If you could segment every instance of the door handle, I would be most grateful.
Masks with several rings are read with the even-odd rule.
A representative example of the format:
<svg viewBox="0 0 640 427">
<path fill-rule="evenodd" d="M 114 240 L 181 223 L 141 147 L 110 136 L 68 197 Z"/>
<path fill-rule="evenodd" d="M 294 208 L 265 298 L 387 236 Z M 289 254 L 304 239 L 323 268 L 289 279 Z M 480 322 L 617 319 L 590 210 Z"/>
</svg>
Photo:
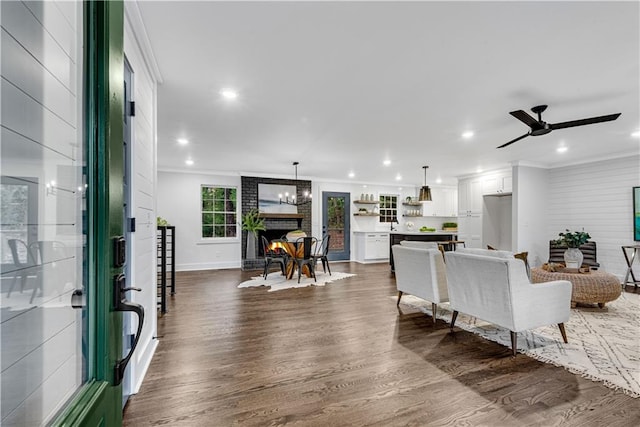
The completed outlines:
<svg viewBox="0 0 640 427">
<path fill-rule="evenodd" d="M 141 288 L 131 287 L 125 287 L 125 274 L 119 274 L 114 281 L 114 294 L 116 295 L 114 309 L 115 311 L 128 312 L 132 312 L 138 316 L 138 325 L 136 334 L 129 353 L 122 359 L 117 362 L 115 366 L 115 385 L 119 385 L 122 381 L 127 366 L 138 344 L 141 334 L 144 321 L 144 307 L 137 303 L 126 301 L 124 293 L 130 290 L 141 291 Z"/>
<path fill-rule="evenodd" d="M 86 304 L 85 303 L 84 294 L 82 289 L 75 289 L 72 294 L 71 297 L 71 307 L 75 309 L 82 309 L 84 308 Z"/>
</svg>

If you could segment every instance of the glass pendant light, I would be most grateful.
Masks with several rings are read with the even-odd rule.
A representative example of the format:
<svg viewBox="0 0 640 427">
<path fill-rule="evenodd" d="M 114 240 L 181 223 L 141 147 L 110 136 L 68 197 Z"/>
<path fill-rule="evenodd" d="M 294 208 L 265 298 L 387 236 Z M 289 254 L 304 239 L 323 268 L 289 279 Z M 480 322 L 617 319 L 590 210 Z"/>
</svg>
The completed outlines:
<svg viewBox="0 0 640 427">
<path fill-rule="evenodd" d="M 424 184 L 421 188 L 419 194 L 419 201 L 432 201 L 431 191 L 429 187 L 429 186 L 426 185 L 426 171 L 429 166 L 423 166 L 425 179 L 424 177 Z"/>
</svg>

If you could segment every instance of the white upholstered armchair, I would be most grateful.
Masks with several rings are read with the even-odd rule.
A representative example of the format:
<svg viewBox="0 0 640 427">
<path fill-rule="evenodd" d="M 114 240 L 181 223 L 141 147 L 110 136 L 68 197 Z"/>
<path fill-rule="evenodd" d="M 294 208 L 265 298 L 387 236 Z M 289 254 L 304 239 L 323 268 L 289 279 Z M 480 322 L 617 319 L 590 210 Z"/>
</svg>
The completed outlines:
<svg viewBox="0 0 640 427">
<path fill-rule="evenodd" d="M 498 254 L 494 251 L 476 250 L 473 254 L 464 251 L 448 252 L 445 255 L 450 304 L 453 311 L 451 329 L 453 330 L 458 311 L 509 329 L 511 333 L 512 352 L 515 356 L 517 349 L 517 332 L 553 324 L 558 324 L 564 343 L 568 342 L 563 324 L 569 319 L 572 287 L 570 282 L 562 280 L 532 285 L 529 281 L 523 262 L 505 254 Z"/>
<path fill-rule="evenodd" d="M 399 245 L 394 245 L 392 248 L 395 265 L 395 276 L 398 293 L 398 306 L 404 292 L 426 300 L 432 302 L 433 323 L 436 324 L 436 314 L 437 304 L 448 301 L 447 281 L 444 263 L 441 252 L 434 248 L 429 249 Z"/>
</svg>

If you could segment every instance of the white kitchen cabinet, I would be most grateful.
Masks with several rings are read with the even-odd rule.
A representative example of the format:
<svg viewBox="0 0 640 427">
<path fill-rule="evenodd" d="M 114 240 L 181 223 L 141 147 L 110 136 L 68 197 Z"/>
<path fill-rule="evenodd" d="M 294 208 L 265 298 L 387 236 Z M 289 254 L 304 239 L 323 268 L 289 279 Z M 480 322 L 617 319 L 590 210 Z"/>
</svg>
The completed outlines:
<svg viewBox="0 0 640 427">
<path fill-rule="evenodd" d="M 510 194 L 512 191 L 512 179 L 511 172 L 502 172 L 495 174 L 489 175 L 483 178 L 482 183 L 482 195 L 491 195 Z"/>
<path fill-rule="evenodd" d="M 432 202 L 423 202 L 423 216 L 450 217 L 455 217 L 458 215 L 457 210 L 457 190 L 454 188 L 432 188 Z"/>
<path fill-rule="evenodd" d="M 385 261 L 389 259 L 389 232 L 355 232 L 355 238 L 356 242 L 355 249 L 355 261 L 363 263 Z"/>
<path fill-rule="evenodd" d="M 478 177 L 465 179 L 459 181 L 458 190 L 458 216 L 466 216 L 472 214 L 482 214 L 482 180 Z"/>
<path fill-rule="evenodd" d="M 472 213 L 467 215 L 458 217 L 458 240 L 465 241 L 465 247 L 472 248 L 482 248 L 482 214 Z"/>
</svg>

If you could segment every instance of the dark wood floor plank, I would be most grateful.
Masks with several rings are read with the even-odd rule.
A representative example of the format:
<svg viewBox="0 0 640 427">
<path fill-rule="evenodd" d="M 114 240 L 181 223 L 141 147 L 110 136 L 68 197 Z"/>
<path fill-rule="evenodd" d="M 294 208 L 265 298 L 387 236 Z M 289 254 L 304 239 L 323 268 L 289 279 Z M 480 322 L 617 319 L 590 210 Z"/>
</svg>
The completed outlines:
<svg viewBox="0 0 640 427">
<path fill-rule="evenodd" d="M 260 273 L 225 270 L 177 273 L 177 294 L 169 301 L 169 312 L 158 320 L 159 345 L 139 394 L 132 396 L 125 410 L 125 426 L 165 425 L 206 426 L 352 426 L 550 426 L 554 425 L 619 426 L 640 426 L 640 401 L 558 368 L 523 356 L 510 357 L 510 349 L 460 330 L 450 335 L 448 325 L 439 320 L 434 326 L 431 319 L 417 310 L 395 305 L 396 288 L 387 264 L 332 263 L 332 271 L 354 272 L 357 276 L 323 286 L 269 292 L 264 288 L 237 289 L 238 283 Z"/>
</svg>

